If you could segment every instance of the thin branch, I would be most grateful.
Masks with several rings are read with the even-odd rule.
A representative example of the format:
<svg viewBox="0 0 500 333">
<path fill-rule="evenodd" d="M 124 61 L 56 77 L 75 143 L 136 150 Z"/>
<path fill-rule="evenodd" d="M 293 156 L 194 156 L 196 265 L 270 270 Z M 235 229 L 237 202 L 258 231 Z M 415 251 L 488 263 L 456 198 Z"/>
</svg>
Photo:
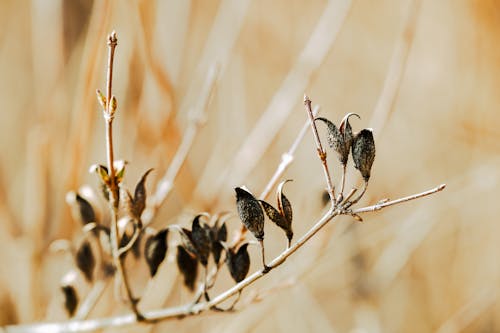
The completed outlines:
<svg viewBox="0 0 500 333">
<path fill-rule="evenodd" d="M 391 206 L 409 201 L 410 201 L 424 197 L 441 191 L 446 187 L 446 184 L 442 184 L 427 191 L 415 194 L 395 200 L 382 203 L 379 203 L 374 205 L 356 209 L 352 211 L 353 214 L 357 214 L 369 212 L 374 212 L 382 209 L 386 207 Z"/>
<path fill-rule="evenodd" d="M 113 72 L 114 54 L 117 43 L 117 39 L 116 32 L 113 31 L 108 37 L 108 45 L 109 49 L 107 75 L 107 85 L 106 108 L 103 113 L 106 124 L 106 143 L 109 177 L 108 187 L 110 194 L 111 232 L 110 236 L 113 256 L 113 261 L 117 269 L 118 275 L 126 290 L 128 301 L 138 321 L 145 319 L 140 313 L 137 307 L 137 303 L 133 296 L 126 272 L 124 271 L 123 259 L 120 255 L 119 250 L 118 216 L 119 198 L 119 191 L 114 164 L 112 133 L 112 127 L 114 116 L 116 109 L 116 100 L 112 93 L 112 84 Z M 119 285 L 119 280 L 116 280 L 117 285 Z"/>
<path fill-rule="evenodd" d="M 311 106 L 311 101 L 308 96 L 304 95 L 304 103 L 306 110 L 308 114 L 311 127 L 314 137 L 318 155 L 322 163 L 324 173 L 327 185 L 327 189 L 329 194 L 332 207 L 334 207 L 336 203 L 335 192 L 335 188 L 332 182 L 327 162 L 327 156 L 326 152 L 323 148 L 314 119 L 314 117 Z"/>
</svg>

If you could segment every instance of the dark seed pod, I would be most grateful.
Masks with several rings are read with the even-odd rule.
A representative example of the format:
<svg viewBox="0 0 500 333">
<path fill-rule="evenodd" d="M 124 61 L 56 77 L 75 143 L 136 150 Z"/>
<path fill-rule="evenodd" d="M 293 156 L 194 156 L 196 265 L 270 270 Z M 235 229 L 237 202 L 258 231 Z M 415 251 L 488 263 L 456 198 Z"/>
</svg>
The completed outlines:
<svg viewBox="0 0 500 333">
<path fill-rule="evenodd" d="M 93 222 L 97 222 L 95 212 L 92 206 L 88 201 L 78 194 L 76 194 L 76 202 L 78 206 L 79 212 L 79 214 L 81 221 L 84 225 Z"/>
<path fill-rule="evenodd" d="M 211 251 L 211 247 L 212 243 L 210 236 L 210 229 L 204 226 L 200 226 L 200 217 L 203 215 L 197 215 L 193 221 L 192 226 L 192 237 L 191 237 L 194 247 L 196 251 L 196 254 L 201 264 L 205 267 L 208 263 L 208 258 Z"/>
<path fill-rule="evenodd" d="M 348 152 L 349 151 L 345 152 L 345 145 L 343 137 L 339 130 L 334 123 L 327 119 L 322 117 L 318 117 L 315 119 L 324 122 L 327 126 L 328 132 L 327 141 L 330 147 L 334 149 L 338 153 L 338 157 L 342 164 L 347 161 L 346 154 L 348 157 Z"/>
<path fill-rule="evenodd" d="M 222 252 L 224 248 L 221 242 L 225 242 L 227 239 L 227 230 L 226 225 L 224 222 L 220 228 L 219 228 L 217 224 L 212 228 L 211 239 L 212 237 L 212 252 L 214 259 L 214 260 L 217 265 L 220 261 L 221 253 Z"/>
<path fill-rule="evenodd" d="M 268 218 L 282 229 L 286 231 L 289 227 L 288 221 L 285 219 L 283 215 L 281 215 L 279 211 L 270 204 L 262 200 L 259 202 L 261 203 Z"/>
<path fill-rule="evenodd" d="M 352 129 L 348 121 L 349 117 L 353 115 L 359 116 L 353 113 L 350 113 L 345 116 L 341 122 L 339 129 L 329 120 L 325 118 L 319 117 L 315 119 L 322 121 L 327 125 L 328 131 L 327 141 L 328 141 L 330 147 L 334 149 L 337 152 L 338 158 L 342 165 L 346 165 L 347 163 L 353 137 L 352 133 Z"/>
<path fill-rule="evenodd" d="M 67 312 L 70 317 L 74 315 L 79 302 L 78 297 L 78 296 L 74 287 L 70 285 L 62 285 L 61 289 L 64 295 L 65 301 L 64 305 Z"/>
<path fill-rule="evenodd" d="M 264 214 L 262 208 L 257 200 L 251 193 L 240 187 L 235 188 L 236 194 L 236 201 L 238 213 L 241 220 L 248 230 L 259 240 L 264 240 Z"/>
<path fill-rule="evenodd" d="M 79 248 L 76 253 L 76 264 L 79 269 L 85 277 L 87 281 L 91 282 L 93 278 L 93 273 L 95 266 L 96 262 L 92 250 L 90 243 L 88 241 L 84 241 Z"/>
<path fill-rule="evenodd" d="M 370 177 L 371 169 L 375 156 L 375 145 L 373 135 L 371 129 L 363 129 L 354 137 L 352 147 L 352 154 L 355 166 L 360 172 L 362 176 L 367 183 Z"/>
<path fill-rule="evenodd" d="M 151 277 L 153 277 L 157 272 L 159 266 L 165 258 L 167 250 L 167 241 L 168 229 L 163 229 L 156 234 L 152 236 L 146 240 L 144 254 L 145 254 L 145 258 L 149 268 Z"/>
<path fill-rule="evenodd" d="M 192 256 L 184 247 L 179 245 L 177 248 L 177 257 L 176 259 L 179 270 L 183 276 L 184 280 L 184 284 L 189 290 L 193 291 L 194 289 L 198 271 L 198 263 L 197 259 Z"/>
<path fill-rule="evenodd" d="M 145 208 L 146 204 L 146 196 L 147 196 L 146 192 L 145 183 L 146 179 L 149 174 L 153 169 L 148 169 L 144 174 L 136 186 L 133 199 L 129 204 L 129 210 L 132 216 L 138 220 L 140 220 L 141 215 Z"/>
<path fill-rule="evenodd" d="M 250 258 L 247 249 L 249 243 L 244 243 L 235 254 L 231 248 L 228 252 L 227 262 L 228 268 L 232 277 L 235 281 L 237 283 L 241 281 L 245 278 L 248 273 L 250 265 Z"/>
</svg>

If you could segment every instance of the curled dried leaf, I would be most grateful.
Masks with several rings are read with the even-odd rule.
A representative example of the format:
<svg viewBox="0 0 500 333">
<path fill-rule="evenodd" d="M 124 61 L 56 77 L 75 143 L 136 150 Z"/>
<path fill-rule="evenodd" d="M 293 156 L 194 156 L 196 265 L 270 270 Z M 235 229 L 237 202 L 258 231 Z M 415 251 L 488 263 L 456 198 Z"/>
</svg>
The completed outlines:
<svg viewBox="0 0 500 333">
<path fill-rule="evenodd" d="M 74 315 L 79 302 L 78 296 L 75 289 L 72 285 L 62 285 L 61 289 L 64 295 L 65 301 L 64 305 L 67 312 L 70 317 Z"/>
<path fill-rule="evenodd" d="M 241 281 L 245 278 L 248 273 L 250 266 L 250 259 L 247 248 L 249 243 L 244 243 L 246 244 L 241 245 L 236 254 L 233 249 L 229 249 L 227 253 L 227 262 L 228 268 L 232 277 L 235 281 L 237 283 Z"/>
<path fill-rule="evenodd" d="M 149 174 L 153 169 L 148 169 L 144 174 L 136 186 L 132 203 L 131 212 L 132 216 L 139 220 L 143 211 L 144 211 L 146 203 L 146 194 L 145 183 L 146 179 Z"/>
<path fill-rule="evenodd" d="M 360 172 L 366 183 L 370 179 L 371 169 L 375 156 L 375 145 L 373 135 L 371 129 L 363 129 L 354 137 L 352 147 L 352 154 L 355 166 Z"/>
<path fill-rule="evenodd" d="M 90 243 L 88 241 L 84 241 L 79 248 L 76 253 L 76 264 L 79 269 L 85 277 L 87 281 L 91 282 L 93 279 L 93 274 L 96 262 Z"/>
<path fill-rule="evenodd" d="M 251 193 L 240 187 L 235 188 L 236 194 L 236 201 L 238 213 L 241 220 L 247 229 L 259 240 L 263 240 L 264 236 L 264 214 L 263 210 L 258 201 Z"/>
<path fill-rule="evenodd" d="M 282 181 L 278 186 L 277 191 L 277 195 L 278 211 L 282 214 L 289 224 L 291 227 L 291 225 L 293 218 L 293 213 L 291 204 L 287 197 L 285 196 L 283 192 L 283 188 L 284 184 L 293 180 L 289 179 L 288 180 Z"/>
<path fill-rule="evenodd" d="M 154 235 L 148 238 L 145 243 L 145 247 L 144 252 L 146 261 L 149 268 L 150 274 L 153 278 L 157 272 L 159 266 L 165 258 L 167 250 L 167 241 L 168 229 L 163 229 Z"/>
<path fill-rule="evenodd" d="M 177 248 L 177 255 L 176 259 L 179 270 L 183 276 L 184 284 L 189 290 L 193 291 L 194 289 L 198 271 L 198 263 L 197 259 L 190 254 L 183 246 L 179 245 Z"/>
</svg>

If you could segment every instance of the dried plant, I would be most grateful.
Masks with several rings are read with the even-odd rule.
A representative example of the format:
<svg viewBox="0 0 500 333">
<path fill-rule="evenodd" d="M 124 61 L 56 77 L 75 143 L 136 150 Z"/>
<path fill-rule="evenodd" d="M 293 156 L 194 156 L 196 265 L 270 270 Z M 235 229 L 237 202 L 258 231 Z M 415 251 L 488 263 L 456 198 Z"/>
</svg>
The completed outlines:
<svg viewBox="0 0 500 333">
<path fill-rule="evenodd" d="M 231 213 L 236 210 L 243 226 L 233 226 L 236 231 L 240 230 L 233 239 L 228 240 L 228 220 L 232 218 L 231 214 L 200 213 L 193 217 L 190 228 L 170 223 L 158 231 L 149 225 L 167 194 L 178 170 L 178 161 L 161 181 L 160 191 L 154 193 L 152 203 L 148 204 L 147 178 L 153 169 L 147 170 L 139 180 L 132 195 L 124 185 L 127 163 L 115 159 L 113 140 L 113 119 L 119 114 L 117 99 L 112 93 L 114 53 L 117 46 L 117 36 L 113 31 L 108 38 L 108 62 L 106 95 L 97 90 L 97 98 L 102 108 L 106 132 L 106 149 L 107 165 L 94 165 L 89 169 L 97 175 L 103 198 L 109 208 L 109 217 L 100 217 L 95 206 L 80 193 L 70 193 L 68 202 L 73 205 L 76 217 L 82 222 L 82 237 L 76 250 L 69 251 L 75 256 L 75 265 L 88 283 L 97 286 L 99 282 L 113 277 L 115 281 L 115 297 L 129 305 L 131 314 L 107 318 L 85 319 L 93 305 L 92 301 L 86 302 L 76 287 L 66 280 L 61 286 L 65 308 L 70 318 L 76 316 L 77 320 L 58 323 L 44 323 L 6 327 L 6 331 L 85 331 L 140 322 L 145 323 L 196 315 L 208 311 L 233 311 L 243 290 L 271 271 L 284 263 L 286 259 L 307 243 L 328 223 L 340 215 L 352 216 L 358 221 L 362 221 L 361 215 L 432 194 L 445 189 L 444 184 L 430 190 L 395 200 L 382 200 L 371 206 L 355 207 L 366 192 L 375 158 L 375 141 L 370 128 L 354 132 L 348 119 L 355 114 L 347 114 L 337 127 L 333 122 L 323 117 L 316 117 L 308 97 L 304 95 L 304 104 L 319 159 L 323 169 L 329 200 L 329 206 L 325 213 L 302 235 L 294 242 L 294 233 L 292 228 L 293 204 L 284 193 L 284 186 L 290 179 L 276 184 L 290 163 L 297 144 L 305 133 L 304 129 L 265 188 L 264 192 L 257 198 L 244 186 L 235 188 L 235 207 L 230 208 Z M 147 264 L 150 279 L 154 279 L 169 253 L 173 253 L 185 287 L 194 293 L 192 301 L 184 305 L 149 311 L 142 311 L 140 292 L 132 290 L 125 260 L 129 252 Z M 266 217 L 285 232 L 287 245 L 280 254 L 270 261 L 265 259 L 265 237 L 264 228 Z M 337 193 L 317 126 L 317 119 L 327 125 L 327 142 L 336 154 L 341 165 L 342 172 Z M 346 178 L 349 155 L 364 181 L 364 187 L 359 193 L 356 187 L 345 193 Z M 262 267 L 248 276 L 252 259 L 247 248 L 256 242 L 247 239 L 246 228 L 260 245 Z M 235 284 L 215 296 L 210 295 L 221 269 L 227 269 Z M 266 200 L 267 194 L 276 185 L 276 207 Z M 223 309 L 220 304 L 237 295 L 229 307 Z M 179 156 L 185 156 L 188 150 L 182 149 Z M 103 289 L 96 289 L 98 294 Z"/>
</svg>

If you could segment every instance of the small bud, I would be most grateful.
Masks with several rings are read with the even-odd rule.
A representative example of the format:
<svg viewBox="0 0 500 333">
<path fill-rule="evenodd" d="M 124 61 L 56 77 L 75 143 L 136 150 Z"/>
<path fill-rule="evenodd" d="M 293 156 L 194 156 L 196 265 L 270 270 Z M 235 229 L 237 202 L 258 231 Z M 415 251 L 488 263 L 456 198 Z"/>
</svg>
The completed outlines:
<svg viewBox="0 0 500 333">
<path fill-rule="evenodd" d="M 257 199 L 249 192 L 240 187 L 235 188 L 236 194 L 236 201 L 238 213 L 241 220 L 248 230 L 259 240 L 263 240 L 264 236 L 264 214 L 262 208 L 259 203 Z"/>
<path fill-rule="evenodd" d="M 179 270 L 183 276 L 184 280 L 184 284 L 189 290 L 193 291 L 197 276 L 198 270 L 198 262 L 183 246 L 179 245 L 177 248 L 177 255 L 176 259 Z"/>
<path fill-rule="evenodd" d="M 366 183 L 370 177 L 371 169 L 375 156 L 375 145 L 373 135 L 371 129 L 363 129 L 354 137 L 352 147 L 352 154 L 355 166 L 360 172 Z"/>
<path fill-rule="evenodd" d="M 110 114 L 111 116 L 114 115 L 115 112 L 117 108 L 117 101 L 115 96 L 113 95 L 111 99 L 110 110 Z"/>
<path fill-rule="evenodd" d="M 72 285 L 62 285 L 61 289 L 64 295 L 65 301 L 65 308 L 68 313 L 68 314 L 71 318 L 75 313 L 79 300 L 78 301 L 78 296 L 75 289 Z"/>
<path fill-rule="evenodd" d="M 108 185 L 110 180 L 109 181 L 109 176 L 107 167 L 98 164 L 94 164 L 89 168 L 89 172 L 92 173 L 96 173 L 98 176 L 101 182 L 102 183 Z"/>
<path fill-rule="evenodd" d="M 98 88 L 96 91 L 96 93 L 98 101 L 101 106 L 103 110 L 106 110 L 106 98 Z"/>
<path fill-rule="evenodd" d="M 145 254 L 145 258 L 149 268 L 151 277 L 154 277 L 157 272 L 159 266 L 165 258 L 167 250 L 167 241 L 168 229 L 163 229 L 156 234 L 152 236 L 146 240 L 144 254 Z"/>
<path fill-rule="evenodd" d="M 235 281 L 237 283 L 241 281 L 245 278 L 248 273 L 250 265 L 250 258 L 247 249 L 249 243 L 244 243 L 246 244 L 241 245 L 236 254 L 231 248 L 228 252 L 227 262 L 228 268 L 232 277 Z"/>
<path fill-rule="evenodd" d="M 84 241 L 77 251 L 76 256 L 76 264 L 85 277 L 88 282 L 91 282 L 93 279 L 93 273 L 95 266 L 96 262 L 92 250 L 90 243 L 88 241 Z"/>
</svg>

